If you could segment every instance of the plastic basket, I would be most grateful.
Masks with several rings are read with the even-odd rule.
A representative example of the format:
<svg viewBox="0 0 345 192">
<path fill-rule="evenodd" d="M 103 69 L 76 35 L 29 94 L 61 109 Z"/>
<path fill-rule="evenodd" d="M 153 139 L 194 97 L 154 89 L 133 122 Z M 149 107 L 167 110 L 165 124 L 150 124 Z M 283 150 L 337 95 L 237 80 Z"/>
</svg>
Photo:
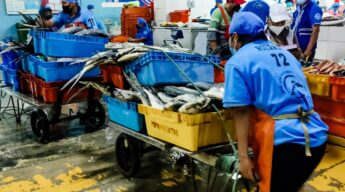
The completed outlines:
<svg viewBox="0 0 345 192">
<path fill-rule="evenodd" d="M 144 105 L 139 105 L 138 111 L 145 116 L 146 128 L 149 135 L 156 138 L 173 144 L 191 151 L 196 151 L 201 147 L 228 142 L 228 140 L 223 126 L 223 122 L 219 119 L 217 113 L 206 113 L 193 115 L 183 114 L 175 112 L 158 110 Z M 225 120 L 225 125 L 235 140 L 235 131 L 231 113 L 228 111 L 224 112 Z"/>
<path fill-rule="evenodd" d="M 168 15 L 170 15 L 170 22 L 180 22 L 187 23 L 189 19 L 189 10 L 183 10 L 179 11 L 176 11 L 172 12 Z"/>
<path fill-rule="evenodd" d="M 58 33 L 54 32 L 38 31 L 34 31 L 34 41 L 35 51 L 44 55 L 54 57 L 89 57 L 101 51 L 105 51 L 105 44 L 108 43 L 108 39 L 99 37 L 87 36 L 81 36 L 70 34 Z"/>
<path fill-rule="evenodd" d="M 130 14 L 150 14 L 151 11 L 150 8 L 144 7 L 134 7 L 132 8 L 123 8 L 122 10 L 122 14 L 127 14 L 125 15 Z"/>
<path fill-rule="evenodd" d="M 82 70 L 85 64 L 86 63 L 79 63 L 71 65 L 69 65 L 73 62 L 47 62 L 43 60 L 36 57 L 35 58 L 36 62 L 38 66 L 38 76 L 45 80 L 47 82 L 66 81 L 71 79 L 72 78 Z M 84 78 L 98 77 L 100 75 L 100 71 L 99 67 L 95 67 L 95 68 L 91 70 L 84 74 Z"/>
<path fill-rule="evenodd" d="M 27 52 L 21 51 L 17 51 L 18 54 L 21 58 L 21 69 L 26 72 L 29 72 L 29 59 L 28 61 L 29 54 Z"/>
<path fill-rule="evenodd" d="M 103 78 L 103 82 L 105 83 L 109 83 L 113 84 L 116 88 L 125 89 L 129 88 L 128 87 L 128 85 L 123 74 L 123 68 L 119 66 L 113 65 L 109 64 L 111 65 L 101 65 L 101 70 Z"/>
<path fill-rule="evenodd" d="M 4 65 L 0 65 L 1 67 L 4 84 L 7 86 L 12 86 L 13 91 L 18 91 L 20 90 L 20 86 L 19 77 L 17 71 L 18 70 L 8 68 L 8 67 Z"/>
<path fill-rule="evenodd" d="M 32 55 L 30 55 L 27 60 L 28 62 L 28 71 L 32 74 L 36 76 L 40 75 L 39 74 L 38 65 L 38 60 L 36 56 Z"/>
<path fill-rule="evenodd" d="M 224 70 L 222 70 L 218 68 L 215 65 L 214 70 L 214 79 L 215 77 L 214 82 L 217 83 L 224 83 L 225 79 L 225 77 Z M 226 62 L 226 60 L 222 61 L 221 60 L 220 67 L 221 65 L 224 69 Z"/>
<path fill-rule="evenodd" d="M 336 136 L 345 137 L 345 118 L 333 118 L 322 116 L 322 120 L 329 126 L 329 133 L 334 135 Z"/>
<path fill-rule="evenodd" d="M 330 86 L 329 77 L 331 77 L 327 75 L 315 74 L 311 74 L 307 73 L 305 74 L 308 81 L 309 86 L 311 93 L 317 95 L 326 97 L 330 97 Z"/>
<path fill-rule="evenodd" d="M 2 64 L 8 68 L 11 69 L 21 69 L 21 61 L 20 56 L 17 52 L 13 51 L 9 51 L 7 52 L 6 52 L 2 54 L 1 53 L 2 60 Z"/>
<path fill-rule="evenodd" d="M 184 84 L 190 82 L 185 77 L 171 61 L 161 52 L 152 51 L 146 54 L 129 64 L 125 68 L 125 72 L 133 71 L 136 76 L 141 84 L 149 86 L 173 84 Z M 212 63 L 208 61 L 204 58 L 198 55 L 189 54 L 181 53 L 168 53 L 169 55 L 193 82 L 203 82 L 214 83 L 214 68 Z M 219 57 L 213 56 L 208 57 L 213 61 L 219 64 Z"/>
<path fill-rule="evenodd" d="M 330 99 L 318 96 L 314 96 L 313 98 L 314 106 L 315 111 L 324 116 L 326 116 L 338 118 L 345 118 L 345 102 L 337 101 L 333 101 Z"/>
<path fill-rule="evenodd" d="M 331 76 L 330 79 L 331 88 L 332 92 L 332 99 L 336 101 L 345 101 L 345 78 L 341 77 L 335 77 Z M 345 111 L 345 108 L 344 109 Z"/>
<path fill-rule="evenodd" d="M 109 118 L 112 121 L 118 124 L 137 132 L 142 132 L 144 129 L 144 116 L 138 113 L 137 104 L 133 102 L 126 102 L 107 96 L 103 96 L 103 100 L 107 103 Z"/>
<path fill-rule="evenodd" d="M 20 86 L 20 91 L 27 94 L 29 93 L 32 94 L 34 89 L 33 86 L 34 86 L 33 84 L 31 75 L 29 73 L 18 71 Z"/>
</svg>

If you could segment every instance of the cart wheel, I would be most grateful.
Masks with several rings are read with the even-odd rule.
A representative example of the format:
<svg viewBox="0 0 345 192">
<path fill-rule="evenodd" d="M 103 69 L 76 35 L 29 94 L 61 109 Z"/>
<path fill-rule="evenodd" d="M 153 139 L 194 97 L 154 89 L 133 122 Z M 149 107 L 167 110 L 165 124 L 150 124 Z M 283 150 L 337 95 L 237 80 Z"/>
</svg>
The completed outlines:
<svg viewBox="0 0 345 192">
<path fill-rule="evenodd" d="M 117 164 L 120 171 L 125 177 L 132 177 L 136 176 L 139 171 L 140 167 L 141 160 L 140 159 L 140 150 L 135 139 L 127 135 L 122 133 L 118 137 L 116 141 L 115 150 Z"/>
<path fill-rule="evenodd" d="M 105 115 L 105 111 L 103 105 L 97 100 L 92 100 L 88 102 L 88 106 L 86 110 L 86 112 L 81 118 L 81 120 L 84 124 L 85 122 L 85 132 L 90 133 L 98 130 L 104 125 L 106 116 Z"/>
<path fill-rule="evenodd" d="M 32 112 L 31 115 L 31 127 L 34 134 L 39 138 L 39 142 L 43 143 L 47 143 L 48 142 L 49 134 L 49 123 L 47 115 L 45 114 L 43 110 L 39 109 L 37 110 Z"/>
</svg>

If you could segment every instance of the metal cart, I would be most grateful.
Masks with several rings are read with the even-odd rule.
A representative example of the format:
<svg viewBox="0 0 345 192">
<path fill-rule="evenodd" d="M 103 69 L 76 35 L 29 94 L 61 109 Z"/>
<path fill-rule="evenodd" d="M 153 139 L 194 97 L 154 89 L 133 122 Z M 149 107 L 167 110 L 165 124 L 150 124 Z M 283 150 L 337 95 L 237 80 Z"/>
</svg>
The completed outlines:
<svg viewBox="0 0 345 192">
<path fill-rule="evenodd" d="M 218 157 L 222 155 L 232 153 L 232 150 L 229 144 L 223 144 L 204 148 L 200 149 L 196 152 L 192 152 L 154 138 L 144 134 L 133 131 L 122 126 L 112 122 L 108 122 L 108 127 L 112 128 L 120 133 L 116 140 L 115 145 L 115 153 L 118 168 L 121 173 L 126 177 L 135 177 L 138 173 L 140 169 L 141 159 L 142 155 L 153 150 L 152 148 L 159 149 L 165 151 L 171 150 L 179 152 L 183 154 L 189 158 L 193 183 L 194 191 L 198 191 L 195 179 L 195 165 L 193 161 L 194 160 L 201 162 L 209 166 L 209 171 L 207 181 L 207 191 L 212 191 L 216 180 L 217 172 L 215 175 L 214 179 L 211 177 L 214 166 L 215 167 Z M 231 178 L 227 181 L 230 182 Z"/>
<path fill-rule="evenodd" d="M 45 143 L 49 142 L 50 130 L 50 125 L 53 125 L 59 122 L 70 121 L 76 119 L 80 119 L 86 126 L 86 132 L 90 132 L 95 131 L 99 129 L 104 125 L 105 119 L 105 111 L 103 106 L 95 97 L 95 90 L 92 88 L 90 88 L 88 94 L 88 98 L 85 98 L 86 103 L 85 110 L 79 111 L 75 115 L 71 109 L 70 112 L 66 117 L 62 117 L 61 114 L 62 106 L 67 104 L 62 102 L 62 94 L 58 94 L 58 101 L 53 104 L 45 104 L 42 100 L 34 98 L 33 96 L 13 91 L 10 87 L 2 87 L 0 91 L 0 95 L 8 94 L 9 98 L 9 102 L 8 106 L 12 109 L 14 115 L 17 123 L 21 123 L 21 118 L 24 113 L 24 108 L 25 104 L 29 105 L 34 107 L 35 109 L 30 115 L 30 122 L 32 130 L 35 136 L 37 136 L 41 143 Z M 77 101 L 73 103 L 82 102 L 84 101 Z"/>
</svg>

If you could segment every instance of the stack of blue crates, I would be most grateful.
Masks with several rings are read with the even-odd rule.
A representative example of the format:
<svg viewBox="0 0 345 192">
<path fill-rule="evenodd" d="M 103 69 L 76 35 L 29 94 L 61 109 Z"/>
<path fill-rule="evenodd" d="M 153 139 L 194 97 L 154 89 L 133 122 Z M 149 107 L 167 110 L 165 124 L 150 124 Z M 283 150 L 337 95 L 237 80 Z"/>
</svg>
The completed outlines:
<svg viewBox="0 0 345 192">
<path fill-rule="evenodd" d="M 0 66 L 1 71 L 2 70 L 3 81 L 5 85 L 10 86 L 12 86 L 14 91 L 19 91 L 20 87 L 20 85 L 17 70 L 21 70 L 22 66 L 21 55 L 19 54 L 15 51 L 9 51 L 2 54 L 1 53 L 2 63 Z M 3 50 L 7 47 L 1 47 L 0 51 L 1 50 Z"/>
</svg>

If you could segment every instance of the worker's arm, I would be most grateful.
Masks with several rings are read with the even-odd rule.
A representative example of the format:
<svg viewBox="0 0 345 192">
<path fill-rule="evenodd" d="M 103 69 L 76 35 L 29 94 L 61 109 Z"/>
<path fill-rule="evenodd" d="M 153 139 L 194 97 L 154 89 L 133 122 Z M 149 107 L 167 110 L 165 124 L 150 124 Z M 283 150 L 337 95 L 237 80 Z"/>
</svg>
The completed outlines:
<svg viewBox="0 0 345 192">
<path fill-rule="evenodd" d="M 306 57 L 311 56 L 313 49 L 318 40 L 318 38 L 320 30 L 320 25 L 314 25 L 312 29 L 312 32 L 310 40 L 307 48 L 304 53 L 305 58 Z"/>
<path fill-rule="evenodd" d="M 54 22 L 51 20 L 43 20 L 43 23 L 45 28 L 49 28 L 54 26 Z"/>
<path fill-rule="evenodd" d="M 130 42 L 139 43 L 143 42 L 141 43 L 145 43 L 147 39 L 145 38 L 141 38 L 137 39 L 129 38 L 128 41 Z"/>
<path fill-rule="evenodd" d="M 250 121 L 250 109 L 252 109 L 248 106 L 249 107 L 242 107 L 232 108 L 233 111 L 236 130 L 238 143 L 238 155 L 240 163 L 240 165 L 239 169 L 243 177 L 252 180 L 254 180 L 253 171 L 253 165 L 251 160 L 248 156 L 248 141 L 250 125 L 249 123 Z"/>
<path fill-rule="evenodd" d="M 209 25 L 208 34 L 208 42 L 211 49 L 212 50 L 214 50 L 219 46 L 217 42 L 217 38 L 218 32 L 220 28 L 220 24 L 222 20 L 221 14 L 219 9 L 216 9 L 213 13 L 211 17 L 211 20 Z"/>
</svg>

